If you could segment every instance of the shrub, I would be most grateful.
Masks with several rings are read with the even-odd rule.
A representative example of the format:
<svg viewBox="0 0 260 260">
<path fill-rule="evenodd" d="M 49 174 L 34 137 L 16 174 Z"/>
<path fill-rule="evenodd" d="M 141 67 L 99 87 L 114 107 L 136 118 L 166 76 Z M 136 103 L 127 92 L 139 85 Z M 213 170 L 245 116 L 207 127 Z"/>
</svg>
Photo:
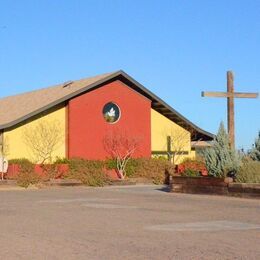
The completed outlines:
<svg viewBox="0 0 260 260">
<path fill-rule="evenodd" d="M 197 177 L 201 176 L 201 173 L 199 171 L 191 169 L 192 168 L 187 168 L 189 169 L 185 169 L 182 174 L 183 176 L 192 177 Z"/>
<path fill-rule="evenodd" d="M 12 164 L 19 164 L 17 165 L 30 164 L 31 162 L 31 161 L 25 158 L 21 158 L 19 159 L 12 159 L 8 161 L 9 165 Z"/>
<path fill-rule="evenodd" d="M 69 178 L 77 179 L 81 181 L 85 184 L 89 186 L 103 186 L 107 183 L 109 182 L 109 178 L 107 176 L 103 171 L 104 166 L 104 162 L 100 161 L 88 160 L 77 158 L 76 158 L 69 161 L 69 171 L 66 177 Z"/>
<path fill-rule="evenodd" d="M 49 181 L 48 180 L 57 178 L 57 177 L 59 174 L 57 169 L 57 165 L 53 164 L 40 164 L 42 165 L 37 165 L 40 169 L 40 173 L 43 177 L 44 182 L 45 181 Z"/>
<path fill-rule="evenodd" d="M 55 159 L 54 164 L 69 164 L 70 162 L 70 160 L 66 158 L 56 157 L 56 161 Z"/>
<path fill-rule="evenodd" d="M 103 140 L 103 144 L 105 149 L 110 155 L 112 159 L 116 162 L 116 167 L 119 175 L 121 179 L 125 178 L 127 174 L 126 172 L 126 168 L 133 155 L 140 145 L 140 138 L 129 136 L 125 133 L 119 132 L 115 131 L 117 132 L 109 133 L 105 136 Z"/>
<path fill-rule="evenodd" d="M 258 136 L 255 140 L 255 142 L 252 149 L 249 153 L 249 155 L 253 160 L 260 161 L 260 132 L 259 130 Z"/>
<path fill-rule="evenodd" d="M 260 183 L 260 162 L 256 161 L 247 161 L 243 163 L 243 164 L 240 168 L 236 177 L 236 181 L 238 182 L 245 183 Z"/>
<path fill-rule="evenodd" d="M 139 165 L 139 163 L 137 159 L 130 158 L 127 164 L 126 163 L 125 172 L 125 177 L 129 177 L 133 176 Z M 115 159 L 109 159 L 105 161 L 105 165 L 106 169 L 112 170 L 111 169 L 117 170 L 117 163 Z"/>
<path fill-rule="evenodd" d="M 41 164 L 40 167 L 42 171 L 45 180 L 61 178 L 63 178 L 65 173 L 67 172 L 67 168 L 65 167 L 60 166 L 65 164 L 68 165 L 70 164 L 70 160 L 66 158 L 65 158 L 56 157 L 56 159 L 53 164 Z"/>
<path fill-rule="evenodd" d="M 17 176 L 17 183 L 19 186 L 27 188 L 30 184 L 35 184 L 39 183 L 41 179 L 39 175 L 33 171 L 28 172 L 24 171 L 21 171 Z"/>
<path fill-rule="evenodd" d="M 195 176 L 208 175 L 207 169 L 205 163 L 202 159 L 192 159 L 186 158 L 182 163 L 177 166 L 177 173 L 181 174 L 185 176 Z"/>
<path fill-rule="evenodd" d="M 223 123 L 221 123 L 216 137 L 215 138 L 212 147 L 206 149 L 202 152 L 205 159 L 205 161 L 209 174 L 215 177 L 224 177 L 230 172 L 237 172 L 240 166 L 241 162 L 240 158 L 238 154 L 235 150 L 231 149 L 229 145 L 229 139 L 228 134 L 227 134 Z"/>
<path fill-rule="evenodd" d="M 171 163 L 164 159 L 150 158 L 131 158 L 128 163 L 125 170 L 126 172 L 126 177 L 134 177 L 138 178 L 139 177 L 143 178 L 152 179 L 155 184 L 157 184 L 164 183 L 166 179 L 170 173 L 171 171 L 173 174 L 173 166 Z M 109 169 L 116 169 L 116 164 L 115 160 L 107 160 L 105 163 L 106 168 Z"/>
<path fill-rule="evenodd" d="M 126 177 L 130 177 L 151 179 L 152 180 L 154 184 L 162 184 L 168 182 L 168 178 L 170 174 L 174 173 L 173 165 L 168 161 L 164 159 L 150 158 L 131 158 L 128 162 L 128 163 L 125 170 L 126 174 Z M 114 160 L 107 160 L 105 163 L 106 168 L 109 169 L 116 169 L 116 161 Z"/>
<path fill-rule="evenodd" d="M 141 158 L 139 159 L 135 159 L 135 163 L 136 163 L 135 169 L 132 175 L 134 177 L 140 177 L 150 179 L 152 180 L 154 184 L 160 184 L 167 183 L 168 181 L 169 175 L 174 173 L 174 168 L 172 164 L 168 161 L 159 159 L 151 158 Z"/>
<path fill-rule="evenodd" d="M 15 160 L 10 160 L 10 163 L 17 164 L 19 165 L 19 173 L 16 178 L 17 182 L 18 185 L 26 188 L 31 184 L 35 184 L 39 182 L 40 181 L 40 177 L 34 170 L 34 164 L 32 164 L 29 160 L 25 159 L 13 159 Z"/>
</svg>

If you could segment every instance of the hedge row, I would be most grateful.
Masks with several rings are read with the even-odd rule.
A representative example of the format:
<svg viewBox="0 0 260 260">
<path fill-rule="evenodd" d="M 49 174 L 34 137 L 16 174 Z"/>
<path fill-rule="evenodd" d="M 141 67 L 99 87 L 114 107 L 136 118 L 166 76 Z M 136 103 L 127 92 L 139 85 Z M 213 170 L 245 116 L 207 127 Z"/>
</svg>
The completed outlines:
<svg viewBox="0 0 260 260">
<path fill-rule="evenodd" d="M 69 160 L 65 159 L 58 159 L 53 165 L 42 165 L 41 168 L 42 174 L 36 173 L 34 164 L 26 159 L 20 159 L 10 160 L 8 164 L 15 164 L 19 165 L 19 173 L 15 178 L 20 186 L 28 187 L 29 185 L 48 180 L 52 178 L 56 178 L 59 176 L 58 165 L 63 164 L 69 165 L 69 170 L 60 177 L 65 178 L 77 179 L 89 186 L 103 186 L 111 181 L 110 177 L 106 174 L 106 170 L 116 170 L 116 162 L 113 160 L 100 161 L 96 160 L 88 160 L 77 158 Z M 134 177 L 138 177 L 150 179 L 156 184 L 161 184 L 167 182 L 167 178 L 169 175 L 174 173 L 173 165 L 169 162 L 167 160 L 151 158 L 152 159 L 144 158 L 140 158 L 136 159 L 130 159 L 126 167 L 126 176 L 129 178 Z"/>
</svg>

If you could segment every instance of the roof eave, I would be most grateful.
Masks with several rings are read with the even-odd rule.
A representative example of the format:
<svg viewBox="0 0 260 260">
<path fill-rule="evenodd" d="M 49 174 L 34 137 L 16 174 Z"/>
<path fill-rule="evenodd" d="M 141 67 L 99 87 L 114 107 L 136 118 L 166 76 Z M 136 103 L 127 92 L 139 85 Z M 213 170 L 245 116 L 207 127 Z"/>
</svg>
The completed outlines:
<svg viewBox="0 0 260 260">
<path fill-rule="evenodd" d="M 87 86 L 64 97 L 56 100 L 47 105 L 28 114 L 15 120 L 5 124 L 1 125 L 0 126 L 0 130 L 1 130 L 12 127 L 15 125 L 20 123 L 34 116 L 60 104 L 65 102 L 74 97 L 80 95 L 80 94 L 92 89 L 99 85 L 100 85 L 106 82 L 119 75 L 120 75 L 120 71 L 117 71 L 112 74 Z"/>
<path fill-rule="evenodd" d="M 149 96 L 149 100 L 150 98 L 152 101 L 152 108 L 156 109 L 155 110 L 159 109 L 155 107 L 155 103 L 159 103 L 162 107 L 166 108 L 169 112 L 171 112 L 173 116 L 178 118 L 182 120 L 185 124 L 186 122 L 186 127 L 184 126 L 182 127 L 189 128 L 193 129 L 192 128 L 203 136 L 204 136 L 203 140 L 205 140 L 209 141 L 214 139 L 215 135 L 200 128 L 183 116 L 173 108 L 149 90 L 126 73 L 122 70 L 118 72 L 123 76 L 131 82 L 132 82 L 142 90 L 145 94 Z M 170 117 L 166 115 L 165 115 L 168 119 Z M 164 113 L 160 111 L 161 114 L 165 114 Z M 173 121 L 175 120 L 169 119 Z"/>
<path fill-rule="evenodd" d="M 18 124 L 32 117 L 49 109 L 67 101 L 87 91 L 89 91 L 109 81 L 118 77 L 124 78 L 129 83 L 133 86 L 137 87 L 141 91 L 143 95 L 149 98 L 152 102 L 152 108 L 153 108 L 168 118 L 173 121 L 178 121 L 183 128 L 189 129 L 190 132 L 195 130 L 196 134 L 194 136 L 198 139 L 202 138 L 204 140 L 212 140 L 214 137 L 214 135 L 200 128 L 191 122 L 170 106 L 161 99 L 146 88 L 122 70 L 120 70 L 111 74 L 106 77 L 91 84 L 83 88 L 53 102 L 20 118 L 10 122 L 6 124 L 0 125 L 0 130 L 6 129 Z M 155 105 L 158 104 L 162 107 L 166 109 L 166 112 L 163 112 Z M 170 113 L 167 117 L 166 113 Z"/>
</svg>

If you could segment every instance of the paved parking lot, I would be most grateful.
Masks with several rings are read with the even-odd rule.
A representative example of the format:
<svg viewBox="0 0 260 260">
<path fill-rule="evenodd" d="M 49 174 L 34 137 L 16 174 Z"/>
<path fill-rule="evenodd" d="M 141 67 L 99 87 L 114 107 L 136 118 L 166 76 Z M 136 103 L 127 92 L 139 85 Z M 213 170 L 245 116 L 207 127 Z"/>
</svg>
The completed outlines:
<svg viewBox="0 0 260 260">
<path fill-rule="evenodd" d="M 1 247 L 0 254 L 0 259 L 260 259 L 260 200 L 232 198 L 228 197 L 178 194 L 172 194 L 165 192 L 163 186 L 130 186 L 132 187 L 78 188 L 62 188 L 26 191 L 1 191 L 0 218 L 1 233 L 0 238 Z"/>
</svg>

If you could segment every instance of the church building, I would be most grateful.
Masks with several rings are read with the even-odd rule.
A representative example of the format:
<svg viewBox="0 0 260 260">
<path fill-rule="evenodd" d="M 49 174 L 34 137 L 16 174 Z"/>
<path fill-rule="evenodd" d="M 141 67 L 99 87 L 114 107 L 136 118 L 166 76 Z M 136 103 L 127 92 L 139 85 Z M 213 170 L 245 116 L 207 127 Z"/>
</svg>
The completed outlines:
<svg viewBox="0 0 260 260">
<path fill-rule="evenodd" d="M 25 141 L 25 130 L 33 132 L 38 124 L 45 125 L 59 122 L 61 138 L 60 143 L 53 152 L 52 158 L 71 158 L 78 157 L 88 159 L 104 159 L 110 156 L 104 147 L 103 140 L 107 133 L 114 132 L 122 132 L 130 136 L 139 138 L 140 144 L 134 156 L 138 157 L 167 156 L 170 149 L 174 150 L 174 140 L 169 142 L 170 137 L 174 138 L 175 133 L 185 134 L 181 141 L 183 145 L 180 152 L 183 158 L 195 156 L 190 144 L 195 141 L 209 141 L 213 139 L 214 135 L 203 130 L 191 122 L 138 82 L 123 71 L 115 72 L 79 80 L 71 81 L 58 85 L 0 99 L 0 143 L 2 152 L 9 159 L 27 158 L 34 161 L 33 155 Z"/>
</svg>

